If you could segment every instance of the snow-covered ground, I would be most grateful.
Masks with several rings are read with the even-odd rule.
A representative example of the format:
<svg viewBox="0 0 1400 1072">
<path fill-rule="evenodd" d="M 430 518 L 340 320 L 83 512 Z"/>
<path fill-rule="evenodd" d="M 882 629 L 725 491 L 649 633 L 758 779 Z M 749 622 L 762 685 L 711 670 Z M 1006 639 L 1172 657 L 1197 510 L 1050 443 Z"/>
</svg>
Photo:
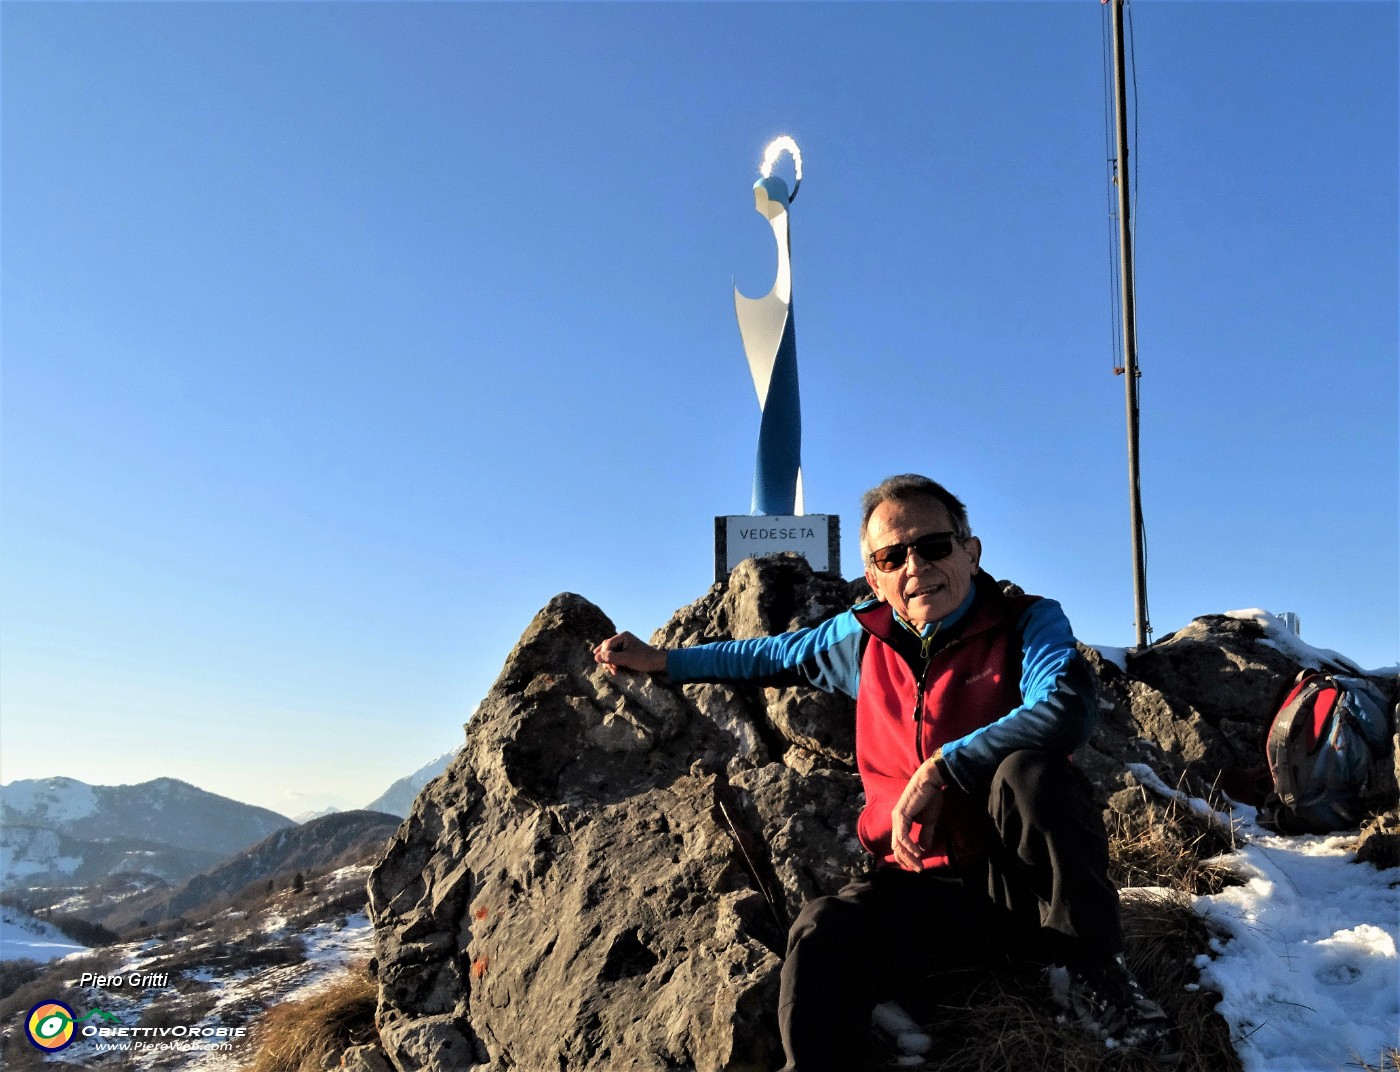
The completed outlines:
<svg viewBox="0 0 1400 1072">
<path fill-rule="evenodd" d="M 1392 1068 L 1385 1054 L 1400 1047 L 1400 873 L 1353 861 L 1356 834 L 1281 836 L 1259 827 L 1254 808 L 1236 804 L 1229 815 L 1215 815 L 1234 828 L 1241 849 L 1221 859 L 1245 884 L 1193 899 L 1196 910 L 1216 933 L 1212 956 L 1201 958 L 1202 984 L 1223 994 L 1216 1009 L 1228 1023 L 1246 1072 L 1338 1072 L 1359 1067 Z M 1257 609 L 1231 611 L 1225 616 L 1258 623 L 1270 644 L 1305 667 L 1383 676 L 1396 674 L 1400 666 L 1365 670 L 1335 651 L 1314 647 L 1293 633 L 1279 616 Z M 1149 768 L 1133 766 L 1138 779 L 1161 795 L 1187 799 L 1157 780 Z M 1105 658 L 1125 668 L 1127 653 L 1121 649 L 1099 648 Z M 1193 810 L 1213 812 L 1204 800 L 1188 800 Z"/>
<path fill-rule="evenodd" d="M 227 1011 L 257 1005 L 265 1009 L 275 1004 L 304 1000 L 333 984 L 352 963 L 369 959 L 373 951 L 372 927 L 363 912 L 347 919 L 342 927 L 334 923 L 320 924 L 301 932 L 307 958 L 302 964 L 262 971 L 223 981 L 218 1004 L 206 1014 L 205 1021 L 216 1022 Z M 251 1046 L 243 1045 L 224 1050 L 208 1048 L 191 1052 L 181 1067 L 184 1072 L 236 1072 L 246 1067 L 252 1057 Z M 153 1061 L 137 1056 L 132 1067 L 150 1068 Z"/>
<path fill-rule="evenodd" d="M 89 1015 L 99 1009 L 117 1029 L 156 1023 L 181 1032 L 169 1041 L 85 1036 L 51 1060 L 60 1067 L 141 1069 L 150 1072 L 237 1072 L 251 1062 L 256 1046 L 254 1027 L 267 1008 L 305 998 L 330 985 L 353 964 L 372 956 L 372 929 L 363 910 L 347 915 L 336 907 L 351 890 L 362 889 L 370 867 L 359 864 L 313 880 L 306 895 L 285 893 L 250 912 L 231 910 L 174 937 L 141 940 L 90 951 L 98 960 L 57 959 L 61 971 L 73 964 L 65 989 L 77 1012 Z M 38 959 L 33 944 L 42 939 L 31 926 L 24 933 L 25 946 L 5 944 L 5 956 Z M 234 1039 L 201 1037 L 201 1032 L 245 1028 L 245 1035 Z M 102 973 L 104 980 L 82 980 L 83 971 Z M 49 958 L 78 951 L 72 943 Z M 6 917 L 23 915 L 6 909 Z M 288 955 L 258 956 L 282 951 Z"/>
<path fill-rule="evenodd" d="M 1187 798 L 1161 783 L 1148 768 L 1134 765 L 1135 776 L 1156 793 L 1182 800 L 1198 812 L 1209 813 L 1234 828 L 1239 849 L 1219 860 L 1243 879 L 1244 884 L 1193 898 L 1194 907 L 1215 933 L 1211 955 L 1200 957 L 1201 984 L 1223 995 L 1216 1009 L 1227 1022 L 1246 1072 L 1338 1072 L 1359 1067 L 1392 1068 L 1385 1055 L 1400 1042 L 1400 869 L 1379 870 L 1373 864 L 1353 862 L 1357 834 L 1281 836 L 1258 826 L 1255 809 L 1235 804 L 1230 814 L 1215 813 L 1205 801 Z"/>
<path fill-rule="evenodd" d="M 1248 834 L 1242 849 L 1226 859 L 1246 884 L 1195 899 L 1196 909 L 1221 936 L 1213 942 L 1214 958 L 1203 958 L 1202 983 L 1223 994 L 1217 1010 L 1228 1021 L 1246 1072 L 1315 1072 L 1353 1067 L 1358 1058 L 1379 1069 L 1386 1050 L 1400 1046 L 1400 874 L 1352 861 L 1356 835 L 1278 837 L 1253 825 L 1251 816 L 1241 816 L 1237 825 Z"/>
<path fill-rule="evenodd" d="M 40 962 L 48 962 L 70 955 L 87 952 L 87 948 L 73 941 L 52 925 L 16 909 L 6 906 L 0 910 L 0 960 L 30 960 Z"/>
</svg>

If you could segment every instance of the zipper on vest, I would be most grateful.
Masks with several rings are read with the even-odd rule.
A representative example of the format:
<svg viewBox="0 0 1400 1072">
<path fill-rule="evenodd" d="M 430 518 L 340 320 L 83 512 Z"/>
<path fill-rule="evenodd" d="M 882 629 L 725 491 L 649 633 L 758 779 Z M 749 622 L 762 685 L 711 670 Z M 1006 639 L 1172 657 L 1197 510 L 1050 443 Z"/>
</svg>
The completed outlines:
<svg viewBox="0 0 1400 1072">
<path fill-rule="evenodd" d="M 926 758 L 924 754 L 922 736 L 922 722 L 924 710 L 924 685 L 931 662 L 931 644 L 937 632 L 936 628 L 933 632 L 920 638 L 922 666 L 916 677 L 916 698 L 913 716 L 916 758 L 921 765 Z"/>
</svg>

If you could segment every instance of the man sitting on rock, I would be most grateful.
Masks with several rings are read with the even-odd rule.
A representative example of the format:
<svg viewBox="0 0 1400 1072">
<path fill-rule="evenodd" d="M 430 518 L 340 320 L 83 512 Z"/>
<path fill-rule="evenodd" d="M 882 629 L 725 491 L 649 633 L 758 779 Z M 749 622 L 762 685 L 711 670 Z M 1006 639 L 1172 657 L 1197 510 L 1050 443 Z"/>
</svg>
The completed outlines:
<svg viewBox="0 0 1400 1072">
<path fill-rule="evenodd" d="M 1125 966 L 1118 897 L 1108 874 L 1108 841 L 1090 783 L 1067 758 L 1091 736 L 1097 717 L 1096 679 L 1077 651 L 1068 620 L 1054 600 L 1005 593 L 979 566 L 981 549 L 961 500 L 927 477 L 904 475 L 887 479 L 864 495 L 860 539 L 867 581 L 877 597 L 818 625 L 779 636 L 660 650 L 625 632 L 597 645 L 594 658 L 610 667 L 666 674 L 675 682 L 791 682 L 794 672 L 817 687 L 844 692 L 856 700 L 856 760 L 867 800 L 857 823 L 861 842 L 876 857 L 870 874 L 805 905 L 791 929 L 781 976 L 779 1018 L 788 1072 L 847 1072 L 864 1067 L 872 1009 L 899 983 L 994 949 L 1069 968 L 1069 1007 L 1087 1027 L 1116 1046 L 1135 1049 L 1169 1063 L 1180 1056 L 1166 1012 L 1145 994 Z"/>
</svg>

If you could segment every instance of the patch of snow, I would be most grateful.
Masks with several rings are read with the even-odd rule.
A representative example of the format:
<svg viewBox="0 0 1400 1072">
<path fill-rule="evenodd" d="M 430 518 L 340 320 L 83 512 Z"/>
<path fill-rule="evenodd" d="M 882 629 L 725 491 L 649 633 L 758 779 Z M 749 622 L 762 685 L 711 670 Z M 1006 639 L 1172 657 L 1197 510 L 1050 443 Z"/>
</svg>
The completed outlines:
<svg viewBox="0 0 1400 1072">
<path fill-rule="evenodd" d="M 1063 1009 L 1069 1009 L 1071 1005 L 1071 982 L 1068 969 L 1060 965 L 1050 965 L 1045 971 L 1045 977 L 1051 1000 L 1059 1007 Z"/>
<path fill-rule="evenodd" d="M 1152 768 L 1145 764 L 1129 763 L 1124 765 L 1145 788 L 1163 798 L 1177 801 L 1196 814 L 1222 823 L 1229 827 L 1234 827 L 1238 821 L 1252 823 L 1255 816 L 1255 809 L 1231 801 L 1232 812 L 1228 814 L 1218 811 L 1207 801 L 1198 797 L 1191 797 L 1166 785 Z"/>
<path fill-rule="evenodd" d="M 73 874 L 86 862 L 81 855 L 58 855 L 64 840 L 56 830 L 29 824 L 27 818 L 16 819 L 12 813 L 7 813 L 5 825 L 0 827 L 0 886 L 13 886 L 19 881 L 36 875 Z"/>
<path fill-rule="evenodd" d="M 1195 909 L 1223 939 L 1211 942 L 1216 955 L 1200 957 L 1201 983 L 1223 994 L 1216 1010 L 1226 1019 L 1246 1072 L 1314 1072 L 1351 1066 L 1358 1058 L 1379 1066 L 1386 1049 L 1396 1045 L 1396 1025 L 1400 1023 L 1400 902 L 1394 887 L 1395 876 L 1350 859 L 1356 835 L 1282 837 L 1253 826 L 1243 849 L 1220 859 L 1243 877 L 1246 884 L 1194 899 Z"/>
<path fill-rule="evenodd" d="M 0 884 L 10 885 L 14 880 L 47 871 L 59 850 L 59 837 L 54 831 L 30 826 L 8 824 L 0 828 Z"/>
<path fill-rule="evenodd" d="M 328 886 L 336 883 L 352 881 L 358 879 L 362 881 L 368 878 L 373 866 L 369 864 L 353 864 L 336 870 L 326 875 L 323 881 Z"/>
<path fill-rule="evenodd" d="M 1128 768 L 1150 792 L 1182 802 L 1195 812 L 1229 825 L 1242 848 L 1216 860 L 1241 875 L 1246 884 L 1192 899 L 1194 907 L 1216 934 L 1211 943 L 1213 955 L 1200 957 L 1201 984 L 1222 994 L 1216 1011 L 1227 1021 L 1246 1072 L 1316 1072 L 1353 1066 L 1358 1058 L 1380 1068 L 1386 1048 L 1396 1046 L 1400 1017 L 1400 898 L 1396 892 L 1400 879 L 1369 864 L 1353 862 L 1356 833 L 1286 837 L 1259 827 L 1255 808 L 1232 802 L 1228 815 L 1165 785 L 1149 767 L 1133 763 Z M 1124 900 L 1153 891 L 1122 890 Z"/>
<path fill-rule="evenodd" d="M 315 819 L 324 817 L 333 814 L 338 814 L 341 810 L 334 806 L 329 806 L 323 809 L 303 812 L 291 817 L 294 823 L 304 824 Z"/>
<path fill-rule="evenodd" d="M 43 863 L 34 860 L 6 857 L 0 867 L 0 885 L 9 885 L 15 880 L 46 872 L 48 867 Z"/>
<path fill-rule="evenodd" d="M 1173 887 L 1153 886 L 1122 887 L 1119 892 L 1121 902 L 1129 902 L 1136 901 L 1149 904 L 1175 900 L 1180 901 L 1190 897 L 1182 891 Z"/>
<path fill-rule="evenodd" d="M 890 1037 L 903 1055 L 924 1055 L 933 1047 L 933 1039 L 926 1034 L 901 1006 L 893 1002 L 886 1002 L 875 1007 L 872 1013 L 872 1023 L 876 1028 Z"/>
<path fill-rule="evenodd" d="M 327 973 L 324 981 L 328 982 L 332 973 L 338 972 L 357 960 L 367 960 L 373 955 L 373 930 L 366 913 L 362 912 L 348 918 L 342 926 L 332 923 L 321 924 L 307 930 L 302 935 L 308 961 Z"/>
<path fill-rule="evenodd" d="M 41 962 L 47 962 L 77 953 L 89 952 L 89 948 L 75 942 L 51 924 L 16 909 L 6 907 L 0 913 L 0 960 L 14 960 L 23 959 Z"/>
<path fill-rule="evenodd" d="M 1341 670 L 1352 673 L 1385 676 L 1388 671 L 1382 670 L 1368 672 L 1350 659 L 1333 650 L 1318 648 L 1307 643 L 1291 631 L 1280 617 L 1262 609 L 1253 608 L 1225 612 L 1224 617 L 1240 620 L 1253 621 L 1265 631 L 1264 643 L 1309 669 Z"/>
<path fill-rule="evenodd" d="M 40 819 L 47 823 L 68 823 L 92 815 L 97 809 L 97 799 L 92 786 L 71 778 L 56 777 L 40 780 L 19 780 L 0 788 L 0 799 L 6 809 L 29 818 Z"/>
</svg>

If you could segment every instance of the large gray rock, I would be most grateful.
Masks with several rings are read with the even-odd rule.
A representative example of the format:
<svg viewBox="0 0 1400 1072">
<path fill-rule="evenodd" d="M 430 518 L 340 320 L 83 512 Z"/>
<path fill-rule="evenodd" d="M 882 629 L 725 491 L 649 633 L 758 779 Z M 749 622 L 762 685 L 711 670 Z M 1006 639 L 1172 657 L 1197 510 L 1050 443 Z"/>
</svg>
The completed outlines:
<svg viewBox="0 0 1400 1072">
<path fill-rule="evenodd" d="M 370 879 L 382 1042 L 399 1069 L 766 1069 L 777 1055 L 776 998 L 780 953 L 789 921 L 805 898 L 840 887 L 863 863 L 853 831 L 861 790 L 851 767 L 851 705 L 808 690 L 675 686 L 632 673 L 611 674 L 592 661 L 591 648 L 615 630 L 601 611 L 576 595 L 557 596 L 531 623 L 468 727 L 466 746 L 450 767 L 425 788 Z M 748 564 L 665 627 L 689 642 L 780 630 L 815 622 L 848 605 L 848 586 L 781 559 Z"/>
<path fill-rule="evenodd" d="M 779 1063 L 775 998 L 786 928 L 805 900 L 837 889 L 867 863 L 854 835 L 862 795 L 853 764 L 853 704 L 799 685 L 770 689 L 669 683 L 630 673 L 610 674 L 592 661 L 591 648 L 615 630 L 602 612 L 579 596 L 561 594 L 532 621 L 467 728 L 465 746 L 446 771 L 426 786 L 370 877 L 370 911 L 375 924 L 380 1040 L 400 1072 L 595 1070 L 763 1070 Z M 1239 743 L 1265 724 L 1276 687 L 1297 668 L 1228 619 L 1202 619 L 1154 650 L 1130 657 L 1128 673 L 1085 648 L 1101 680 L 1103 725 L 1078 757 L 1108 806 L 1142 810 L 1157 780 L 1199 791 L 1254 755 Z M 818 622 L 868 594 L 864 585 L 813 574 L 799 558 L 781 557 L 748 562 L 657 631 L 653 642 L 668 645 L 764 635 Z"/>
</svg>

